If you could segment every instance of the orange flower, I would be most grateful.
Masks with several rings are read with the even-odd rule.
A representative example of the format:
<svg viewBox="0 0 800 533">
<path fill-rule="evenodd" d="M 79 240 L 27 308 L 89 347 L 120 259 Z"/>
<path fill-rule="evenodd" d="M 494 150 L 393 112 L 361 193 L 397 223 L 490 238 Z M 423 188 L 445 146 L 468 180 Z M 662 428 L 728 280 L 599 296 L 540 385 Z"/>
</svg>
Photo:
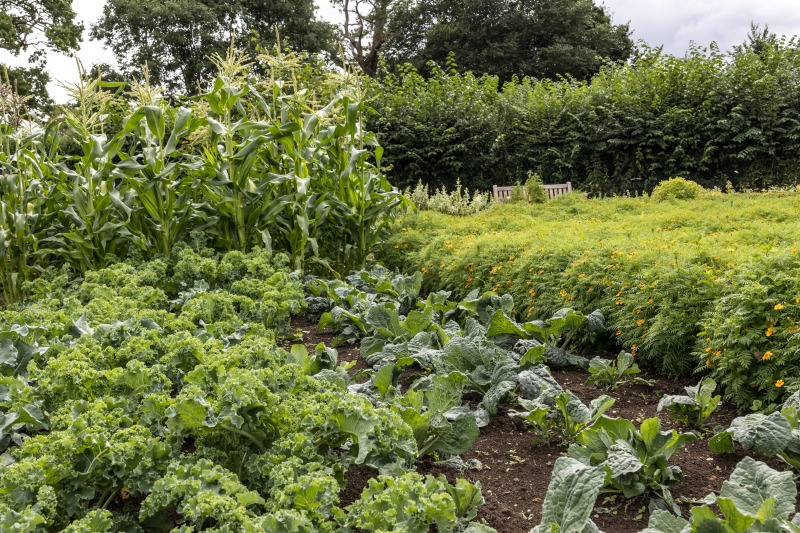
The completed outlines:
<svg viewBox="0 0 800 533">
<path fill-rule="evenodd" d="M 622 334 L 622 331 L 621 330 L 617 330 L 615 333 L 616 336 L 618 336 Z"/>
<path fill-rule="evenodd" d="M 780 379 L 778 379 L 775 384 L 775 387 L 780 388 L 785 384 L 784 380 Z"/>
<path fill-rule="evenodd" d="M 774 310 L 776 310 L 776 311 L 784 309 L 785 306 L 783 304 L 779 303 L 774 306 Z"/>
<path fill-rule="evenodd" d="M 644 325 L 645 321 L 645 319 L 641 319 L 636 322 L 636 324 L 639 328 L 640 327 Z"/>
</svg>

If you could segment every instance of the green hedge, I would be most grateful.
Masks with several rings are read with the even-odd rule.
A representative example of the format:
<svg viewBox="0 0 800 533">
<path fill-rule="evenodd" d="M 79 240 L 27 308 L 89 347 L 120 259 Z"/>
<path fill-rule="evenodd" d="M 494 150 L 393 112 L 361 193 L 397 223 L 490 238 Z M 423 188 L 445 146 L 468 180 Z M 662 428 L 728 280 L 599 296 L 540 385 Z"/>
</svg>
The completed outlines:
<svg viewBox="0 0 800 533">
<path fill-rule="evenodd" d="M 794 40 L 753 50 L 745 48 L 725 55 L 717 50 L 691 49 L 685 57 L 674 57 L 646 49 L 633 65 L 609 66 L 588 82 L 536 80 L 511 81 L 498 92 L 498 79 L 486 76 L 481 78 L 435 68 L 427 80 L 410 68 L 371 84 L 374 112 L 369 125 L 380 133 L 395 185 L 410 186 L 419 180 L 452 188 L 458 177 L 466 187 L 489 189 L 492 184 L 507 185 L 525 181 L 529 170 L 540 174 L 546 183 L 572 182 L 573 186 L 597 195 L 649 192 L 660 180 L 681 175 L 709 188 L 759 189 L 796 183 L 800 146 L 800 57 L 796 53 Z"/>
</svg>

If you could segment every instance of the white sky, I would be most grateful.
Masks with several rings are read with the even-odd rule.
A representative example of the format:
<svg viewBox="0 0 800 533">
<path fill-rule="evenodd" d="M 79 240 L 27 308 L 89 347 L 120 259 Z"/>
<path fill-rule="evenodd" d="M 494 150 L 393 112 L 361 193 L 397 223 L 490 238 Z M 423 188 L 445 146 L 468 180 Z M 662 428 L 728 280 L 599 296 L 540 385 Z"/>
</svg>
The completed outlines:
<svg viewBox="0 0 800 533">
<path fill-rule="evenodd" d="M 663 45 L 667 52 L 682 56 L 692 41 L 705 46 L 714 40 L 724 51 L 745 40 L 751 21 L 769 25 L 771 31 L 780 35 L 800 35 L 800 0 L 602 0 L 611 12 L 614 23 L 630 22 L 634 40 L 641 39 L 652 46 Z M 48 68 L 54 80 L 74 81 L 78 75 L 73 58 L 51 52 L 48 56 Z M 78 19 L 84 23 L 87 39 L 89 27 L 101 16 L 104 0 L 72 0 Z M 113 63 L 113 56 L 97 42 L 85 41 L 77 55 L 87 68 L 96 63 L 102 62 Z M 339 23 L 342 15 L 326 0 L 316 0 L 319 17 Z M 24 65 L 27 61 L 23 58 L 15 58 L 4 52 L 0 52 L 0 61 L 15 65 Z M 56 102 L 64 99 L 64 92 L 53 82 L 48 87 Z"/>
</svg>

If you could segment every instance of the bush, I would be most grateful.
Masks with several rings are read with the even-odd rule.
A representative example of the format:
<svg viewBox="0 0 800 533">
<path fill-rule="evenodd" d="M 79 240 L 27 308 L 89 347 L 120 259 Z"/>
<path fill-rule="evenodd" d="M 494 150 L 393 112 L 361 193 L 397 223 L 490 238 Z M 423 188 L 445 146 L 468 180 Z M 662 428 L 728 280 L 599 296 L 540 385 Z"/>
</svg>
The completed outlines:
<svg viewBox="0 0 800 533">
<path fill-rule="evenodd" d="M 493 201 L 491 193 L 483 193 L 477 190 L 471 195 L 468 189 L 462 189 L 460 180 L 456 180 L 456 187 L 451 193 L 443 186 L 431 194 L 429 185 L 420 181 L 413 190 L 409 188 L 404 191 L 404 195 L 411 200 L 419 210 L 428 210 L 455 216 L 464 216 L 476 214 L 489 208 Z"/>
<path fill-rule="evenodd" d="M 454 68 L 435 68 L 427 79 L 408 67 L 371 85 L 375 113 L 370 116 L 371 129 L 379 132 L 393 183 L 403 188 L 421 180 L 450 188 L 460 176 L 468 188 L 490 189 L 492 185 L 511 185 L 532 170 L 557 182 L 568 182 L 594 196 L 650 192 L 660 182 L 674 175 L 687 175 L 708 189 L 725 190 L 728 179 L 736 190 L 760 189 L 796 183 L 800 158 L 800 58 L 796 39 L 752 49 L 745 47 L 727 54 L 715 48 L 692 47 L 684 56 L 676 57 L 645 47 L 633 65 L 608 66 L 587 82 L 522 79 L 500 85 L 496 77 L 457 73 Z"/>
<path fill-rule="evenodd" d="M 702 186 L 694 182 L 681 177 L 674 177 L 658 184 L 654 189 L 651 196 L 653 200 L 658 202 L 680 200 L 685 200 L 694 199 L 702 195 L 705 191 Z"/>
<path fill-rule="evenodd" d="M 548 194 L 542 186 L 543 184 L 541 176 L 532 172 L 528 172 L 528 178 L 525 184 L 525 191 L 528 203 L 545 203 L 548 199 Z"/>
<path fill-rule="evenodd" d="M 742 408 L 759 399 L 762 404 L 779 403 L 790 393 L 800 389 L 800 333 L 800 257 L 792 253 L 760 258 L 739 266 L 732 275 L 724 293 L 705 314 L 702 321 L 702 340 L 695 354 L 711 372 L 711 376 L 725 388 L 726 396 Z"/>
</svg>

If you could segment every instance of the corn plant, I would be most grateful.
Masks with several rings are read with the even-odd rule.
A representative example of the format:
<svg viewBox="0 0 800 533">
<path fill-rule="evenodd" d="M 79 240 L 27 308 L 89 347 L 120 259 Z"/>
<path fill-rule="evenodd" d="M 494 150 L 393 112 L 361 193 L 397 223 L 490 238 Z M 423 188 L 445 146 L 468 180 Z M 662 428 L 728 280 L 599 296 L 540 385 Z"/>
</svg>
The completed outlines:
<svg viewBox="0 0 800 533">
<path fill-rule="evenodd" d="M 268 139 L 269 122 L 250 120 L 245 103 L 246 98 L 261 100 L 257 88 L 247 82 L 245 75 L 248 65 L 236 49 L 230 49 L 225 58 L 216 55 L 214 59 L 219 73 L 208 92 L 199 96 L 200 100 L 211 112 L 206 119 L 211 131 L 211 140 L 202 152 L 206 179 L 204 192 L 206 207 L 209 211 L 210 230 L 220 245 L 229 250 L 247 250 L 257 242 L 261 241 L 262 215 L 270 206 L 264 197 L 269 182 L 259 179 L 263 172 L 260 149 Z"/>
<path fill-rule="evenodd" d="M 200 126 L 202 121 L 186 107 L 177 108 L 172 117 L 165 116 L 165 112 L 171 114 L 172 109 L 165 105 L 158 90 L 146 84 L 133 83 L 133 89 L 140 106 L 127 121 L 122 134 L 131 133 L 134 139 L 129 154 L 120 154 L 121 159 L 112 175 L 121 177 L 126 188 L 135 192 L 138 208 L 131 213 L 131 232 L 143 236 L 141 243 L 161 254 L 168 256 L 176 242 L 184 235 L 194 215 L 192 196 L 197 181 L 191 173 L 203 167 L 200 157 L 194 154 L 185 154 L 180 151 L 180 143 Z M 168 117 L 173 124 L 170 132 L 167 127 Z"/>
<path fill-rule="evenodd" d="M 114 162 L 125 140 L 125 134 L 120 134 L 109 138 L 103 131 L 107 113 L 113 98 L 112 89 L 119 89 L 123 84 L 102 82 L 100 76 L 89 80 L 79 63 L 80 81 L 63 86 L 75 101 L 75 107 L 64 107 L 61 119 L 71 135 L 75 137 L 79 145 L 79 153 L 59 162 L 51 158 L 47 163 L 56 180 L 55 202 L 58 215 L 54 234 L 45 239 L 51 252 L 66 260 L 76 270 L 83 273 L 91 269 L 101 268 L 110 263 L 114 257 L 124 256 L 128 246 L 139 239 L 129 229 L 131 215 L 134 210 L 135 193 L 131 190 L 116 188 L 111 175 L 115 167 Z"/>
<path fill-rule="evenodd" d="M 23 284 L 32 277 L 32 257 L 37 254 L 39 242 L 50 217 L 46 207 L 51 186 L 47 167 L 41 163 L 46 156 L 44 140 L 55 135 L 54 129 L 26 131 L 23 122 L 26 116 L 26 103 L 29 98 L 20 96 L 9 83 L 0 83 L 0 286 L 6 303 L 17 303 L 22 297 Z"/>
<path fill-rule="evenodd" d="M 41 133 L 15 139 L 13 150 L 8 143 L 0 157 L 0 280 L 4 298 L 7 303 L 14 303 L 20 301 L 23 295 L 22 290 L 23 284 L 32 277 L 32 258 L 37 254 L 39 241 L 50 217 L 45 208 L 51 186 L 46 180 L 47 168 L 42 166 L 39 149 Z M 4 141 L 8 141 L 8 124 L 2 124 Z"/>
</svg>

